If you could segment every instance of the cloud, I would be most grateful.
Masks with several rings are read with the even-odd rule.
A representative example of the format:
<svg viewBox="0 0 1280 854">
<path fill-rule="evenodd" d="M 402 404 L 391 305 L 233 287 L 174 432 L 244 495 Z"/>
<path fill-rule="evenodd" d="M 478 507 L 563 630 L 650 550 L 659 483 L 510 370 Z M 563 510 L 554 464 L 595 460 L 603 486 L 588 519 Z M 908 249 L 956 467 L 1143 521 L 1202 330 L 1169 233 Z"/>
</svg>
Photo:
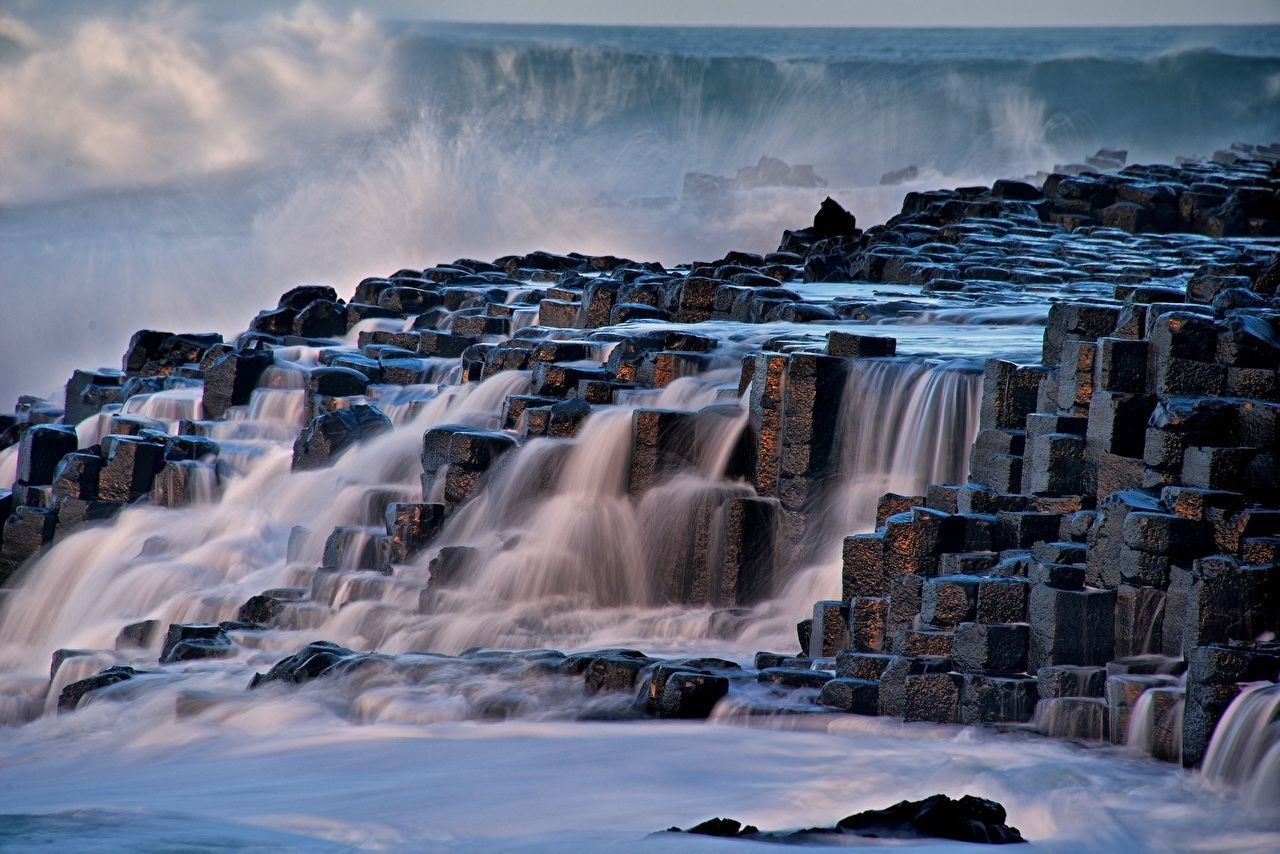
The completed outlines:
<svg viewBox="0 0 1280 854">
<path fill-rule="evenodd" d="M 142 186 L 258 165 L 291 148 L 310 146 L 346 132 L 377 127 L 386 120 L 387 63 L 376 21 L 360 11 L 339 19 L 312 4 L 229 26 L 234 32 L 211 35 L 199 14 L 190 9 L 124 16 L 98 16 L 72 24 L 67 32 L 40 33 L 31 25 L 12 17 L 0 17 L 0 36 L 21 45 L 26 53 L 0 68 L 0 204 L 54 198 L 83 190 Z"/>
</svg>

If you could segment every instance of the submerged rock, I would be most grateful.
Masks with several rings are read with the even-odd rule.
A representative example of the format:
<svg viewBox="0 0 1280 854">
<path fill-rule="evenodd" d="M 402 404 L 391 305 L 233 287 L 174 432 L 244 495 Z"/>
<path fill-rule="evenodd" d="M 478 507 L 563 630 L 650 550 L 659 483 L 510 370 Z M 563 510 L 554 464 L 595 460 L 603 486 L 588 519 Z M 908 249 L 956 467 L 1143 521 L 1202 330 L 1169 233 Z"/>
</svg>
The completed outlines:
<svg viewBox="0 0 1280 854">
<path fill-rule="evenodd" d="M 265 674 L 255 674 L 248 687 L 252 689 L 271 682 L 282 682 L 298 684 L 337 672 L 344 672 L 367 661 L 382 658 L 374 654 L 356 652 L 327 641 L 317 641 L 308 644 L 293 655 L 281 660 Z"/>
<path fill-rule="evenodd" d="M 341 452 L 356 443 L 391 430 L 391 421 L 376 407 L 362 404 L 321 414 L 314 418 L 300 434 L 294 446 L 293 470 L 301 470 L 319 468 L 331 463 Z"/>
<path fill-rule="evenodd" d="M 234 654 L 235 647 L 221 625 L 207 624 L 170 624 L 164 640 L 160 657 L 160 663 L 164 664 L 204 658 L 221 658 Z"/>
<path fill-rule="evenodd" d="M 61 691 L 58 701 L 58 712 L 74 710 L 78 707 L 84 696 L 93 691 L 131 679 L 140 672 L 131 667 L 125 666 L 116 666 L 106 669 L 91 677 L 69 684 Z"/>
</svg>

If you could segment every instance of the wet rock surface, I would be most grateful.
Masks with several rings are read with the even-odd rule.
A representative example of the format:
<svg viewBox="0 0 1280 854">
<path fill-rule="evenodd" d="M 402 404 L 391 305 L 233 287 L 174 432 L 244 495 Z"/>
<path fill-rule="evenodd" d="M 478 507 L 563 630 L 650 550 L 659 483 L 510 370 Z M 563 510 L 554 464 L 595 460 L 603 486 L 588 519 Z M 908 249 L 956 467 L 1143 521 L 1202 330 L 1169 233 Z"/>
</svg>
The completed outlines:
<svg viewBox="0 0 1280 854">
<path fill-rule="evenodd" d="M 521 533 L 486 551 L 448 539 L 450 524 L 483 529 L 481 501 L 538 453 L 542 472 L 521 482 L 533 497 L 551 493 L 567 448 L 626 406 L 630 434 L 614 452 L 635 531 L 654 545 L 644 605 L 708 609 L 707 633 L 731 639 L 821 551 L 815 540 L 843 541 L 841 585 L 803 614 L 795 651 L 759 654 L 754 669 L 715 659 L 661 659 L 623 648 L 570 654 L 374 655 L 319 641 L 266 669 L 253 683 L 305 683 L 369 669 L 420 673 L 443 666 L 571 676 L 594 716 L 704 718 L 733 703 L 752 709 L 880 714 L 932 722 L 1008 726 L 1121 743 L 1136 711 L 1159 704 L 1158 756 L 1195 766 L 1242 681 L 1278 679 L 1270 638 L 1280 629 L 1280 244 L 1276 149 L 1260 145 L 1201 162 L 1125 167 L 1119 152 L 1100 152 L 1090 169 L 1061 170 L 1040 180 L 907 194 L 900 215 L 865 229 L 835 199 L 824 200 L 811 225 L 785 233 L 777 250 L 669 266 L 608 256 L 535 252 L 487 261 L 464 259 L 362 280 L 347 302 L 330 286 L 293 287 L 233 342 L 214 334 L 140 330 L 129 343 L 119 368 L 75 372 L 58 402 L 23 397 L 0 437 L 13 456 L 13 488 L 0 492 L 0 586 L 12 587 L 37 557 L 85 525 L 105 524 L 132 504 L 174 508 L 216 502 L 227 483 L 253 469 L 266 443 L 291 444 L 298 478 L 341 463 L 351 449 L 412 424 L 437 396 L 506 375 L 499 415 L 430 424 L 407 459 L 412 487 L 374 490 L 339 523 L 289 536 L 287 586 L 208 605 L 208 623 L 175 624 L 153 657 L 175 672 L 192 661 L 250 656 L 249 625 L 284 631 L 309 629 L 318 614 L 413 600 L 421 618 L 440 617 L 497 557 L 519 553 Z M 1039 340 L 996 359 L 981 335 L 946 372 L 976 399 L 976 434 L 944 481 L 886 492 L 860 531 L 821 529 L 846 466 L 843 436 L 868 425 L 843 405 L 851 387 L 863 393 L 935 369 L 972 324 L 987 332 L 1044 324 Z M 747 185 L 817 185 L 811 171 L 765 159 L 733 180 Z M 717 377 L 713 403 L 669 406 L 689 379 Z M 121 651 L 160 641 L 151 619 L 122 624 Z M 474 702 L 488 716 L 532 707 L 518 692 Z M 665 504 L 695 477 L 714 480 L 669 514 Z M 66 705 L 131 674 L 121 671 L 73 690 Z M 1186 671 L 1185 686 L 1154 677 Z M 1135 660 L 1160 660 L 1140 673 Z"/>
<path fill-rule="evenodd" d="M 59 695 L 57 708 L 59 712 L 70 711 L 78 708 L 84 697 L 92 692 L 132 679 L 139 672 L 130 667 L 124 666 L 116 666 L 106 669 L 93 676 L 66 686 Z"/>
</svg>

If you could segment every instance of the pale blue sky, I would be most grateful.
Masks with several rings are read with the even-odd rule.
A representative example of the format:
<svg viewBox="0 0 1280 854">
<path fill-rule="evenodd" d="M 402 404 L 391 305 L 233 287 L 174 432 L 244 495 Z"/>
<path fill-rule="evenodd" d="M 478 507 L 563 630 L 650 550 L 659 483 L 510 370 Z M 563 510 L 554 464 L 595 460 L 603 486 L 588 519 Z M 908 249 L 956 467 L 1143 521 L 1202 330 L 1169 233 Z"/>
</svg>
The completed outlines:
<svg viewBox="0 0 1280 854">
<path fill-rule="evenodd" d="M 340 14 L 361 8 L 378 18 L 526 23 L 611 24 L 631 25 L 952 27 L 957 26 L 1122 26 L 1280 23 L 1280 0 L 219 0 L 207 3 L 155 0 L 0 0 L 0 18 L 7 12 L 34 19 L 76 19 L 106 11 L 161 13 L 193 5 L 212 18 L 240 16 L 267 8 L 291 8 L 305 4 L 320 6 Z"/>
<path fill-rule="evenodd" d="M 598 0 L 388 0 L 374 5 L 386 13 L 417 18 L 484 21 L 697 25 L 902 26 L 1097 26 L 1235 23 L 1280 23 L 1280 0 L 1068 0 L 1050 3 L 1043 0 L 811 0 L 632 0 L 628 2 L 602 2 Z"/>
</svg>

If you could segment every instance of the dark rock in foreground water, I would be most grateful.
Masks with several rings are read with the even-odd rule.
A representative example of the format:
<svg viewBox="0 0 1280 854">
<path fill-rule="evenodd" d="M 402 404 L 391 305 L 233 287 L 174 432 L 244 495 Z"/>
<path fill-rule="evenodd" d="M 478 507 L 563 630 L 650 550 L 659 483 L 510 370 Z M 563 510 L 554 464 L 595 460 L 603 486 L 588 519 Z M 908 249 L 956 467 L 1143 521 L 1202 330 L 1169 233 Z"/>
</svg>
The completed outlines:
<svg viewBox="0 0 1280 854">
<path fill-rule="evenodd" d="M 1018 830 L 1006 824 L 1006 811 L 1002 805 L 993 801 L 966 795 L 957 800 L 938 794 L 917 802 L 903 801 L 886 809 L 868 811 L 849 816 L 837 823 L 838 828 L 858 835 L 893 838 L 941 838 L 974 843 L 999 844 L 1025 842 Z"/>
<path fill-rule="evenodd" d="M 967 795 L 955 800 L 942 793 L 919 801 L 903 801 L 885 809 L 867 811 L 846 817 L 829 828 L 809 828 L 791 832 L 762 832 L 750 825 L 744 826 L 734 819 L 714 818 L 684 830 L 673 826 L 668 832 L 746 839 L 764 842 L 787 843 L 821 842 L 823 837 L 846 835 L 870 838 L 899 839 L 944 839 L 977 844 L 1006 844 L 1026 842 L 1017 829 L 1006 824 L 1006 811 L 1000 803 Z"/>
</svg>

